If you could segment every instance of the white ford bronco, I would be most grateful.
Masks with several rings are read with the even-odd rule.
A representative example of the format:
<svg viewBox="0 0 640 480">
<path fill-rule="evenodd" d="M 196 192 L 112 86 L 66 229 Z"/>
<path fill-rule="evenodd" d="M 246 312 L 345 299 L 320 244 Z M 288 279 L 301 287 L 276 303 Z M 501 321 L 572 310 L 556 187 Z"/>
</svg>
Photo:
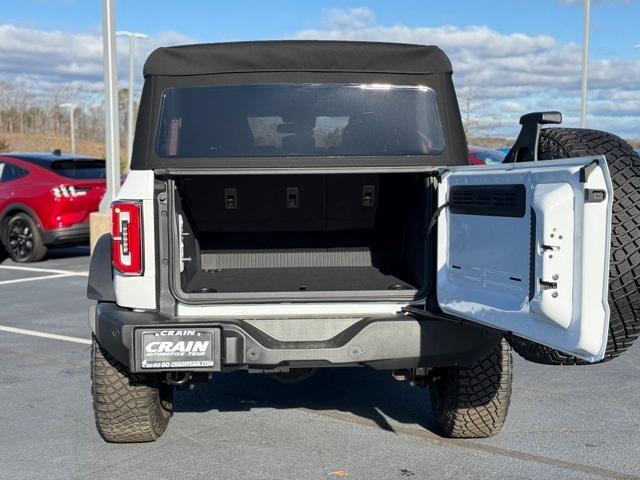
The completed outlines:
<svg viewBox="0 0 640 480">
<path fill-rule="evenodd" d="M 545 127 L 562 121 L 557 111 L 523 115 L 521 133 L 503 165 L 470 166 L 448 58 L 438 47 L 381 43 L 282 41 L 182 46 L 158 49 L 147 59 L 131 169 L 112 206 L 113 230 L 98 241 L 91 262 L 87 296 L 97 301 L 89 316 L 92 333 L 92 391 L 97 430 L 110 442 L 154 441 L 164 432 L 172 413 L 172 390 L 237 370 L 267 373 L 283 380 L 302 380 L 319 367 L 363 366 L 393 371 L 395 377 L 430 389 L 432 410 L 444 436 L 463 437 L 491 436 L 501 429 L 509 406 L 512 372 L 511 348 L 530 361 L 551 364 L 595 363 L 611 359 L 625 351 L 640 334 L 640 159 L 622 139 L 599 131 Z"/>
</svg>

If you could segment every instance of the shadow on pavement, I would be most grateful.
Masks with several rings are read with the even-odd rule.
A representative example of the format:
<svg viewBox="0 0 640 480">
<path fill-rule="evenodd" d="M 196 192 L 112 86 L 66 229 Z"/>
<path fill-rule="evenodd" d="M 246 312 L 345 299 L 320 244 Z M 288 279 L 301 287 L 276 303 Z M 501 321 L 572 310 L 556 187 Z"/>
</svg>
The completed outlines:
<svg viewBox="0 0 640 480">
<path fill-rule="evenodd" d="M 83 246 L 63 247 L 53 247 L 49 248 L 45 257 L 45 260 L 50 259 L 68 258 L 73 257 L 90 256 L 90 249 L 88 245 Z"/>
<path fill-rule="evenodd" d="M 393 426 L 388 422 L 387 417 L 401 424 L 417 424 L 433 432 L 437 432 L 437 426 L 433 418 L 427 389 L 413 388 L 409 384 L 395 381 L 389 371 L 380 371 L 364 368 L 338 368 L 334 369 L 321 369 L 312 377 L 299 383 L 291 384 L 279 383 L 266 375 L 241 372 L 214 375 L 212 382 L 196 385 L 195 390 L 189 391 L 184 390 L 176 392 L 174 409 L 178 412 L 231 411 L 245 411 L 267 408 L 285 409 L 302 408 L 315 411 L 336 411 L 349 413 L 372 421 L 384 430 L 394 431 Z"/>
<path fill-rule="evenodd" d="M 27 266 L 31 265 L 36 266 L 48 260 L 81 257 L 88 257 L 90 254 L 90 249 L 88 245 L 81 245 L 79 246 L 57 247 L 50 247 L 47 252 L 43 260 L 39 262 L 25 263 L 23 265 Z M 5 250 L 0 245 L 0 264 L 15 264 L 9 257 Z"/>
</svg>

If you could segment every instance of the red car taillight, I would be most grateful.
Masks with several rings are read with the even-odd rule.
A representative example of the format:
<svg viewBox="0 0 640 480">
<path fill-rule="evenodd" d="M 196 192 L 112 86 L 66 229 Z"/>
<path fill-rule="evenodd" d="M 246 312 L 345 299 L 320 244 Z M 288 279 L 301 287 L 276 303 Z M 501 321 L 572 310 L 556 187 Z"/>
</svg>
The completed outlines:
<svg viewBox="0 0 640 480">
<path fill-rule="evenodd" d="M 84 196 L 91 190 L 91 187 L 68 185 L 61 184 L 59 186 L 52 188 L 51 192 L 52 192 L 55 198 L 74 198 Z"/>
<path fill-rule="evenodd" d="M 143 270 L 143 257 L 142 234 L 141 203 L 134 201 L 118 201 L 112 203 L 112 265 L 120 274 L 133 276 L 142 274 Z"/>
</svg>

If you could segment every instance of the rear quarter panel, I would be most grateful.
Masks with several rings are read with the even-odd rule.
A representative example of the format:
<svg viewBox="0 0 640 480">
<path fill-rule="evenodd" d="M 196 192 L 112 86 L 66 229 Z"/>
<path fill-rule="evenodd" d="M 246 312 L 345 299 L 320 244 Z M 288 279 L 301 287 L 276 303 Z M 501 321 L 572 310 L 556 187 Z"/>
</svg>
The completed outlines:
<svg viewBox="0 0 640 480">
<path fill-rule="evenodd" d="M 12 164 L 29 172 L 26 176 L 13 180 L 0 183 L 0 217 L 5 218 L 13 211 L 18 210 L 28 213 L 33 219 L 38 227 L 45 230 L 53 227 L 50 222 L 51 217 L 47 214 L 51 209 L 52 196 L 50 190 L 52 185 L 44 171 L 40 168 L 29 163 L 10 158 L 0 160 Z"/>
<path fill-rule="evenodd" d="M 143 230 L 142 235 L 144 252 L 143 267 L 143 276 L 124 276 L 115 271 L 113 280 L 116 303 L 123 307 L 146 310 L 156 309 L 157 305 L 156 290 L 155 216 L 153 199 L 154 187 L 154 174 L 152 170 L 134 170 L 129 173 L 124 183 L 117 194 L 116 200 L 135 200 L 142 201 L 142 220 Z"/>
</svg>

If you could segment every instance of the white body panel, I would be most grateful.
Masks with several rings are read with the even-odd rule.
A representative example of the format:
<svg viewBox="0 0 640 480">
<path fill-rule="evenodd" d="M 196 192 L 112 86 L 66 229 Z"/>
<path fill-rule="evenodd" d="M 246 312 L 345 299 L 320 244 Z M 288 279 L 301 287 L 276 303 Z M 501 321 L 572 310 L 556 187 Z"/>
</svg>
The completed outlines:
<svg viewBox="0 0 640 480">
<path fill-rule="evenodd" d="M 143 245 L 144 249 L 143 276 L 123 276 L 114 270 L 113 279 L 114 291 L 117 304 L 123 307 L 139 309 L 156 309 L 155 229 L 153 191 L 154 187 L 154 173 L 153 170 L 131 171 L 119 191 L 116 200 L 142 200 Z"/>
<path fill-rule="evenodd" d="M 447 207 L 441 212 L 438 224 L 437 294 L 440 307 L 447 313 L 506 331 L 574 355 L 588 361 L 597 361 L 603 357 L 607 339 L 609 312 L 607 301 L 611 214 L 613 190 L 604 157 L 586 158 L 485 166 L 456 167 L 444 172 L 439 191 L 439 206 L 449 202 L 449 188 L 458 185 L 524 185 L 526 189 L 525 213 L 523 217 L 451 213 Z M 585 202 L 585 189 L 606 191 L 606 198 L 600 202 Z M 595 158 L 599 161 L 584 183 L 580 183 L 580 168 L 593 162 Z"/>
</svg>

